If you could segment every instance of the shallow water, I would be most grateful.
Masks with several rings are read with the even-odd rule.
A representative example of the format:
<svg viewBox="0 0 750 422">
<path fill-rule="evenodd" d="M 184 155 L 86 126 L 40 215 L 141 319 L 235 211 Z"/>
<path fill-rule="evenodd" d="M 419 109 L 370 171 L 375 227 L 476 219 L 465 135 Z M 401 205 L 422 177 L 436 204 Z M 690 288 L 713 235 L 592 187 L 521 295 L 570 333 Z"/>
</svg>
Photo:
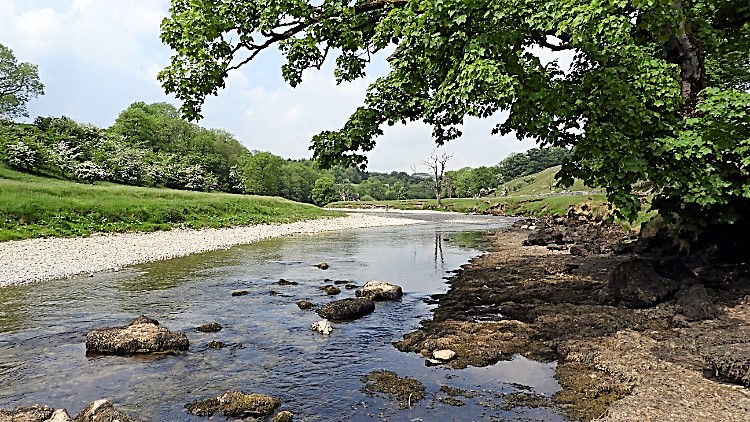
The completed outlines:
<svg viewBox="0 0 750 422">
<path fill-rule="evenodd" d="M 230 389 L 271 394 L 282 399 L 282 407 L 295 413 L 295 421 L 347 421 L 366 420 L 417 421 L 526 420 L 553 421 L 566 420 L 550 408 L 501 410 L 504 394 L 526 390 L 549 396 L 560 389 L 553 377 L 555 365 L 530 361 L 522 357 L 487 368 L 450 369 L 445 367 L 427 367 L 418 355 L 398 352 L 391 344 L 431 315 L 423 299 L 446 290 L 445 277 L 482 251 L 481 233 L 507 224 L 510 220 L 493 217 L 471 217 L 446 214 L 409 214 L 411 218 L 428 219 L 427 224 L 354 230 L 290 237 L 128 268 L 120 272 L 0 289 L 0 409 L 39 403 L 65 408 L 73 415 L 93 400 L 105 397 L 133 416 L 148 421 L 197 421 L 207 419 L 187 414 L 183 406 L 190 401 L 216 396 Z M 149 315 L 171 330 L 185 331 L 190 340 L 190 350 L 180 355 L 155 358 L 131 357 L 86 357 L 85 334 L 95 327 L 123 325 L 139 314 Z M 318 304 L 355 295 L 351 289 L 331 298 L 318 288 L 330 280 L 350 280 L 360 286 L 372 278 L 400 284 L 406 293 L 402 301 L 377 304 L 375 313 L 356 321 L 336 324 L 330 337 L 309 331 L 310 324 L 320 319 L 313 311 L 299 310 L 295 302 L 305 299 Z M 376 369 L 386 369 L 421 380 L 427 389 L 428 397 L 405 410 L 389 397 L 370 397 L 361 392 L 361 377 Z M 467 405 L 458 408 L 441 402 L 441 385 L 472 391 L 471 398 L 457 397 Z M 219 333 L 199 333 L 193 328 L 207 322 L 218 322 L 225 327 Z M 208 349 L 207 344 L 214 339 L 231 345 L 221 350 Z M 300 285 L 278 286 L 279 278 L 295 281 Z M 326 272 L 313 266 L 321 261 L 331 264 Z M 233 290 L 248 290 L 247 296 L 231 297 Z"/>
</svg>

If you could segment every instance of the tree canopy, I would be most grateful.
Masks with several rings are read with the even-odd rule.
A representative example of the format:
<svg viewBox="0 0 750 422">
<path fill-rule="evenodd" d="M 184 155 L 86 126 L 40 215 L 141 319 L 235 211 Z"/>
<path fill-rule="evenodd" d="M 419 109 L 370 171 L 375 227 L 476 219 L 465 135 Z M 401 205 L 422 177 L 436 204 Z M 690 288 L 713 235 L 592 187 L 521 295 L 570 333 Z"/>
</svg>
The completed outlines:
<svg viewBox="0 0 750 422">
<path fill-rule="evenodd" d="M 31 99 L 44 94 L 44 86 L 39 79 L 37 66 L 29 63 L 18 63 L 16 58 L 11 50 L 0 43 L 0 118 L 13 119 L 20 117 L 29 117 L 26 108 L 26 103 Z"/>
<path fill-rule="evenodd" d="M 544 146 L 569 147 L 571 154 L 559 173 L 566 183 L 577 177 L 592 186 L 603 186 L 621 214 L 632 219 L 641 205 L 632 186 L 647 180 L 655 193 L 653 204 L 661 213 L 698 228 L 714 223 L 735 223 L 750 206 L 750 52 L 750 4 L 745 0 L 328 0 L 236 0 L 198 1 L 172 0 L 171 16 L 162 22 L 162 40 L 176 52 L 159 76 L 165 89 L 183 101 L 182 112 L 190 118 L 199 118 L 203 101 L 224 86 L 228 73 L 246 64 L 268 47 L 276 46 L 287 57 L 281 73 L 292 86 L 300 82 L 304 69 L 319 67 L 329 57 L 335 58 L 337 81 L 350 81 L 361 77 L 372 54 L 397 46 L 389 58 L 390 72 L 370 85 L 364 104 L 355 111 L 339 131 L 324 131 L 312 139 L 313 156 L 323 164 L 367 164 L 366 153 L 372 149 L 384 125 L 421 120 L 433 127 L 434 141 L 440 145 L 461 136 L 460 126 L 467 116 L 498 119 L 494 133 L 534 139 Z M 571 67 L 565 69 L 556 61 L 541 60 L 540 51 L 553 52 L 570 51 L 574 56 Z M 499 110 L 508 112 L 507 119 L 497 118 Z"/>
</svg>

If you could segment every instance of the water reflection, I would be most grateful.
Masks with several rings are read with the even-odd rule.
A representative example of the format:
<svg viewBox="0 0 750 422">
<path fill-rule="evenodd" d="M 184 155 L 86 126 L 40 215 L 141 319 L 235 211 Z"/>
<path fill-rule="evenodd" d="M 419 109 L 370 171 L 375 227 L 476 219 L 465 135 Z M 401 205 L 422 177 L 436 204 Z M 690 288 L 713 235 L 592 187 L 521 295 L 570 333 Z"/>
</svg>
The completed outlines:
<svg viewBox="0 0 750 422">
<path fill-rule="evenodd" d="M 497 404 L 499 395 L 514 389 L 508 379 L 546 391 L 553 389 L 542 380 L 551 380 L 548 370 L 522 361 L 507 363 L 522 369 L 484 372 L 458 371 L 426 366 L 418 355 L 399 353 L 391 344 L 430 315 L 425 298 L 448 289 L 443 279 L 447 270 L 456 269 L 481 251 L 461 246 L 477 232 L 508 223 L 504 220 L 491 218 L 459 223 L 446 217 L 432 217 L 429 224 L 406 227 L 382 228 L 296 236 L 134 267 L 123 271 L 0 290 L 0 310 L 0 408 L 43 403 L 77 412 L 92 400 L 106 396 L 137 417 L 152 420 L 204 420 L 185 414 L 184 403 L 235 389 L 262 392 L 278 396 L 300 421 L 401 420 L 472 420 L 493 416 L 509 418 L 520 415 L 474 401 L 459 409 L 440 403 L 442 385 L 471 389 L 482 383 L 481 400 Z M 120 357 L 86 357 L 85 334 L 94 327 L 122 325 L 139 314 L 150 315 L 172 330 L 185 331 L 191 343 L 190 352 L 155 360 Z M 336 324 L 332 335 L 325 337 L 309 331 L 309 325 L 319 319 L 314 312 L 300 310 L 294 302 L 304 299 L 319 304 L 354 295 L 349 289 L 332 298 L 319 289 L 328 279 L 352 281 L 360 285 L 373 278 L 401 284 L 406 294 L 401 301 L 379 304 L 373 314 L 354 322 Z M 422 380 L 429 391 L 427 399 L 404 411 L 394 402 L 362 394 L 360 377 L 375 369 L 387 369 Z M 563 420 L 552 411 L 544 410 L 522 414 L 532 420 Z M 199 333 L 193 328 L 207 322 L 217 322 L 225 326 L 219 333 Z M 206 347 L 213 340 L 232 345 L 219 351 Z M 281 278 L 296 281 L 297 285 L 281 286 L 276 282 Z M 328 262 L 331 268 L 324 271 L 313 266 L 320 262 Z M 232 290 L 247 290 L 247 296 L 232 297 Z M 525 372 L 542 378 L 519 381 Z"/>
</svg>

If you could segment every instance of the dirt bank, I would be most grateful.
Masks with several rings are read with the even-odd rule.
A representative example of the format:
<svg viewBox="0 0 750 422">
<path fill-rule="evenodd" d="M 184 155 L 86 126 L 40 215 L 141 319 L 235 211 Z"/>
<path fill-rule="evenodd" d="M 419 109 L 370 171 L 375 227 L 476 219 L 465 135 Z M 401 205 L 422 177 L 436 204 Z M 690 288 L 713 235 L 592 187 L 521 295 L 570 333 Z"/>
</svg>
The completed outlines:
<svg viewBox="0 0 750 422">
<path fill-rule="evenodd" d="M 451 291 L 435 298 L 439 305 L 434 311 L 434 318 L 396 344 L 397 349 L 430 355 L 433 350 L 453 349 L 458 356 L 448 363 L 455 368 L 489 365 L 517 354 L 543 361 L 558 360 L 557 377 L 564 390 L 554 396 L 552 401 L 574 420 L 641 421 L 750 421 L 750 390 L 737 384 L 750 381 L 750 275 L 743 266 L 699 268 L 668 259 L 650 260 L 646 251 L 636 256 L 634 239 L 617 229 L 586 220 L 570 229 L 570 223 L 562 220 L 550 224 L 548 235 L 564 234 L 548 246 L 520 246 L 533 232 L 536 240 L 539 231 L 519 228 L 492 234 L 492 252 L 473 260 L 451 279 Z M 654 293 L 641 285 L 634 289 L 636 298 L 653 298 L 653 303 L 640 303 L 614 285 L 629 266 L 637 265 L 633 279 L 655 279 Z M 720 376 L 729 374 L 731 382 Z"/>
</svg>

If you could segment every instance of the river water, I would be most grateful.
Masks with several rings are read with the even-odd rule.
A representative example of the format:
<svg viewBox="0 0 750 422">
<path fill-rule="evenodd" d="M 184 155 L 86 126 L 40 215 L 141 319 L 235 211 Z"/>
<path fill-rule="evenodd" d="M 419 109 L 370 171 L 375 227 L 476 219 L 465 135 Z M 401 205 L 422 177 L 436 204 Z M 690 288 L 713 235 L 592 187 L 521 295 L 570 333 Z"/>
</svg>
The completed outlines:
<svg viewBox="0 0 750 422">
<path fill-rule="evenodd" d="M 270 394 L 282 398 L 282 408 L 294 412 L 296 421 L 481 421 L 519 420 L 566 421 L 557 411 L 546 408 L 502 410 L 504 395 L 518 391 L 550 396 L 561 388 L 553 378 L 555 364 L 534 362 L 521 357 L 489 367 L 455 370 L 441 366 L 426 366 L 419 355 L 399 352 L 390 344 L 418 327 L 419 321 L 430 317 L 430 306 L 424 302 L 430 295 L 447 291 L 445 277 L 482 251 L 481 233 L 509 224 L 512 220 L 495 217 L 442 214 L 403 214 L 428 221 L 418 225 L 351 230 L 289 237 L 133 267 L 117 272 L 0 289 L 0 409 L 40 403 L 65 408 L 73 415 L 94 400 L 106 397 L 131 416 L 147 421 L 198 421 L 207 419 L 190 415 L 183 408 L 190 401 L 216 396 L 230 389 Z M 180 355 L 155 358 L 131 357 L 86 357 L 85 334 L 96 327 L 123 325 L 142 313 L 156 319 L 167 328 L 187 333 L 191 350 Z M 374 313 L 354 322 L 336 323 L 329 337 L 310 331 L 308 326 L 320 319 L 313 311 L 297 309 L 296 301 L 309 300 L 319 305 L 332 300 L 355 296 L 351 289 L 331 298 L 318 288 L 334 280 L 349 280 L 360 286 L 369 280 L 383 280 L 402 285 L 406 296 L 398 302 L 378 303 Z M 401 410 L 397 401 L 384 396 L 371 397 L 363 392 L 361 377 L 376 369 L 385 369 L 420 380 L 427 388 L 427 398 Z M 448 396 L 439 390 L 444 386 L 471 391 L 460 408 L 440 401 Z M 206 322 L 219 322 L 224 328 L 218 333 L 199 333 L 194 328 Z M 207 348 L 213 339 L 230 345 L 220 350 Z M 324 272 L 313 265 L 325 261 L 331 266 Z M 244 290 L 250 294 L 233 298 L 231 291 Z M 282 286 L 277 283 L 280 278 L 300 283 Z"/>
</svg>

